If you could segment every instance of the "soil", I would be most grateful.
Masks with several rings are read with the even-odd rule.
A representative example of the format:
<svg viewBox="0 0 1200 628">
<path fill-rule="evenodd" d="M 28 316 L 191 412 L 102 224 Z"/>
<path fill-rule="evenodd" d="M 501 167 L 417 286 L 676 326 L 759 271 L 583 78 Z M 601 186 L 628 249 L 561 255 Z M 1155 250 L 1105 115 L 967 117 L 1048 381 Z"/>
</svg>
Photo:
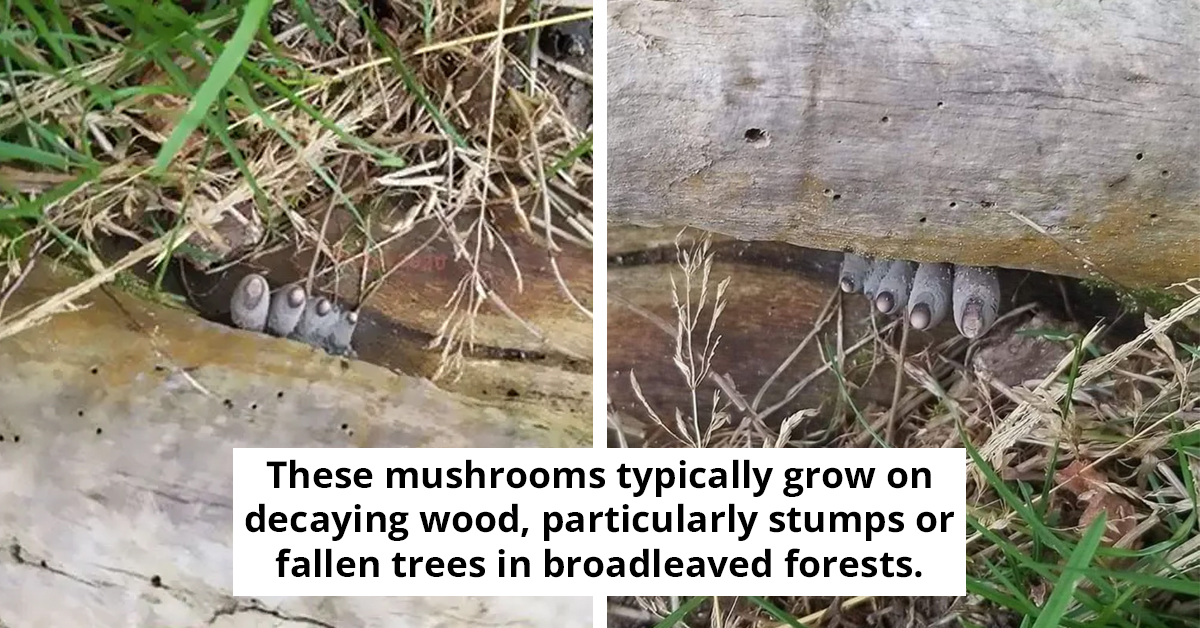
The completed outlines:
<svg viewBox="0 0 1200 628">
<path fill-rule="evenodd" d="M 555 62 L 569 66 L 586 75 L 591 75 L 593 66 L 593 22 L 589 20 L 556 25 L 544 29 L 539 39 L 539 51 Z M 592 86 L 555 67 L 550 67 L 543 70 L 551 90 L 563 105 L 573 124 L 580 129 L 590 128 L 593 116 L 593 105 Z M 560 10 L 550 14 L 553 16 L 565 13 Z"/>
</svg>

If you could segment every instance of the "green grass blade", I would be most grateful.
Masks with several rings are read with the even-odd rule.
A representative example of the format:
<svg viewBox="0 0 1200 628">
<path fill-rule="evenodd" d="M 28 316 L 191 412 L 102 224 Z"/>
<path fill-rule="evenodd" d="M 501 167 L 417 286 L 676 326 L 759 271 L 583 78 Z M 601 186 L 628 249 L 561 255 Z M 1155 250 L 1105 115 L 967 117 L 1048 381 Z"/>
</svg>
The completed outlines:
<svg viewBox="0 0 1200 628">
<path fill-rule="evenodd" d="M 882 448 L 890 447 L 872 427 L 854 402 L 846 383 L 843 371 L 832 348 L 826 351 L 824 344 L 818 341 L 819 351 L 826 355 L 826 360 L 831 365 L 830 372 L 834 374 L 840 397 L 852 410 L 858 423 L 867 431 L 875 442 Z"/>
<path fill-rule="evenodd" d="M 14 204 L 0 207 L 0 221 L 15 219 L 42 219 L 46 207 L 73 194 L 85 185 L 95 180 L 98 176 L 98 171 L 91 170 L 83 173 L 79 176 L 48 191 L 31 200 L 21 199 Z"/>
<path fill-rule="evenodd" d="M 36 148 L 0 140 L 0 163 L 22 161 L 67 171 L 70 167 L 70 161 L 62 155 L 53 153 Z"/>
<path fill-rule="evenodd" d="M 248 0 L 244 13 L 235 32 L 212 68 L 208 76 L 198 90 L 188 111 L 161 148 L 155 163 L 156 172 L 163 172 L 188 138 L 207 116 L 210 107 L 235 73 L 249 49 L 257 33 L 258 27 L 269 11 L 272 0 Z"/>
<path fill-rule="evenodd" d="M 52 52 L 61 64 L 61 75 L 74 85 L 81 87 L 91 93 L 102 103 L 111 109 L 111 100 L 107 86 L 84 79 L 80 74 L 77 63 L 69 52 L 62 44 L 63 38 L 62 33 L 52 30 L 51 26 L 29 0 L 14 0 L 17 6 L 29 21 L 41 39 Z M 58 7 L 52 6 L 51 11 Z"/>
<path fill-rule="evenodd" d="M 1053 628 L 1059 626 L 1063 617 L 1067 610 L 1079 582 L 1084 575 L 1084 569 L 1090 565 L 1103 537 L 1105 530 L 1106 515 L 1102 510 L 1100 515 L 1090 524 L 1068 559 L 1065 570 L 1054 586 L 1053 590 L 1033 628 Z"/>
<path fill-rule="evenodd" d="M 960 426 L 960 437 L 968 454 L 992 487 L 1000 496 L 1008 506 L 1018 513 L 1030 526 L 1038 536 L 1040 541 L 1053 549 L 1065 558 L 1070 554 L 1068 545 L 1046 526 L 1031 506 L 1014 493 L 996 473 L 994 469 L 982 458 Z"/>
<path fill-rule="evenodd" d="M 26 18 L 62 65 L 66 68 L 74 67 L 76 63 L 66 49 L 61 46 L 59 39 L 51 30 L 49 25 L 40 13 L 29 0 L 15 0 L 16 7 L 24 14 Z"/>
<path fill-rule="evenodd" d="M 589 132 L 584 140 L 575 146 L 546 172 L 546 178 L 550 179 L 559 172 L 571 166 L 580 157 L 592 151 L 593 143 L 593 134 Z"/>
<path fill-rule="evenodd" d="M 292 3 L 299 17 L 317 37 L 322 44 L 328 45 L 334 42 L 332 35 L 325 29 L 313 11 L 307 0 L 292 0 Z"/>
<path fill-rule="evenodd" d="M 347 132 L 310 104 L 301 98 L 281 82 L 251 63 L 244 62 L 243 67 L 252 77 L 261 81 L 281 96 L 313 118 L 344 141 L 376 157 L 380 163 L 402 168 L 405 164 L 403 159 L 369 143 Z"/>
<path fill-rule="evenodd" d="M 416 76 L 404 61 L 400 52 L 392 42 L 388 35 L 382 32 L 371 17 L 357 0 L 348 0 L 349 4 L 353 7 L 367 29 L 374 43 L 380 47 L 392 62 L 393 67 L 398 71 L 406 88 L 418 101 L 434 120 L 440 129 L 453 140 L 456 145 L 461 148 L 467 147 L 467 142 L 453 125 L 430 99 Z"/>
<path fill-rule="evenodd" d="M 1064 420 L 1069 420 L 1071 411 L 1073 406 L 1073 398 L 1076 382 L 1078 378 L 1080 365 L 1082 361 L 1083 350 L 1082 345 L 1082 337 L 1078 335 L 1072 335 L 1073 348 L 1071 368 L 1067 378 L 1067 385 L 1061 406 L 1062 416 Z"/>
<path fill-rule="evenodd" d="M 78 152 L 65 143 L 59 140 L 59 136 L 43 125 L 31 119 L 27 119 L 24 124 L 31 132 L 41 138 L 46 145 L 52 148 L 69 160 L 88 167 L 99 167 L 100 163 L 90 156 Z"/>
<path fill-rule="evenodd" d="M 242 103 L 248 106 L 251 110 L 264 124 L 267 128 L 273 131 L 300 155 L 304 154 L 303 146 L 267 112 L 261 109 L 254 100 L 247 86 L 241 80 L 236 80 L 230 83 L 231 90 Z M 362 229 L 370 245 L 371 239 L 370 233 L 366 226 L 362 214 L 327 169 L 309 158 L 305 162 L 313 171 L 330 189 L 334 194 L 349 210 L 356 220 L 356 224 Z"/>
<path fill-rule="evenodd" d="M 966 581 L 968 593 L 982 598 L 1000 607 L 1027 614 L 1032 613 L 1035 609 L 1028 606 L 1020 600 L 994 587 L 982 580 L 968 575 Z"/>
<path fill-rule="evenodd" d="M 985 558 L 982 559 L 992 577 L 1001 584 L 1011 597 L 1019 602 L 1024 613 L 1028 614 L 1032 614 L 1036 613 L 1036 607 L 1025 593 L 1022 587 L 1017 585 L 1009 575 L 1005 574 L 1003 569 Z"/>
<path fill-rule="evenodd" d="M 698 596 L 689 599 L 679 606 L 680 607 L 666 617 L 655 626 L 655 628 L 672 628 L 692 611 L 704 601 L 708 599 L 708 596 Z"/>
<path fill-rule="evenodd" d="M 1146 588 L 1172 592 L 1187 595 L 1197 595 L 1200 591 L 1200 582 L 1182 576 L 1173 578 L 1131 571 L 1119 571 L 1099 569 L 1084 569 L 1082 573 L 1087 576 L 1108 578 L 1120 582 L 1126 582 Z"/>
<path fill-rule="evenodd" d="M 1181 478 L 1188 496 L 1193 504 L 1197 503 L 1198 499 L 1194 476 L 1192 473 L 1183 441 L 1183 438 L 1177 435 L 1171 441 L 1177 457 L 1180 462 L 1179 466 L 1180 470 Z M 1178 432 L 1182 431 L 1182 426 L 1174 426 L 1174 431 Z M 1196 516 L 1196 512 L 1193 508 L 1192 516 Z"/>
<path fill-rule="evenodd" d="M 426 45 L 432 43 L 433 29 L 433 0 L 422 0 L 422 17 L 424 41 Z M 533 4 L 538 4 L 537 0 Z"/>
<path fill-rule="evenodd" d="M 1180 526 L 1173 532 L 1170 538 L 1150 546 L 1137 550 L 1108 547 L 1101 547 L 1096 554 L 1103 557 L 1130 558 L 1143 558 L 1161 554 L 1174 549 L 1188 540 L 1190 531 L 1196 524 L 1200 514 L 1193 510 Z M 1182 466 L 1181 469 L 1187 471 L 1187 466 Z M 1194 495 L 1191 500 L 1196 501 Z"/>
<path fill-rule="evenodd" d="M 228 132 L 228 127 L 223 118 L 213 114 L 208 114 L 205 119 L 206 126 L 219 140 L 237 169 L 250 187 L 257 201 L 264 207 L 270 207 L 268 198 L 259 186 L 244 157 Z M 154 57 L 159 66 L 163 68 L 176 84 L 179 89 L 185 90 L 189 88 L 187 78 L 180 67 L 164 55 L 155 53 Z M 218 107 L 218 112 L 223 112 L 224 108 Z"/>
</svg>

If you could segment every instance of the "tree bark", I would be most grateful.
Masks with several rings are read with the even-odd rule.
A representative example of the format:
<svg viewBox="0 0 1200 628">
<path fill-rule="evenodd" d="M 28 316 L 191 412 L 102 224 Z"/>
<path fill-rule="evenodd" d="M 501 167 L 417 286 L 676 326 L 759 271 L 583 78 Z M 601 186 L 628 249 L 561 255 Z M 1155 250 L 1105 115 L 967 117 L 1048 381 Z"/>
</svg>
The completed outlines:
<svg viewBox="0 0 1200 628">
<path fill-rule="evenodd" d="M 1102 3 L 991 2 L 902 0 L 884 3 L 825 0 L 790 2 L 768 0 L 667 2 L 619 0 L 609 4 L 609 215 L 612 220 L 647 226 L 692 225 L 747 240 L 780 240 L 805 246 L 924 261 L 944 261 L 1035 270 L 1110 281 L 1128 287 L 1162 287 L 1200 275 L 1200 27 L 1200 3 L 1165 0 L 1108 0 Z"/>
<path fill-rule="evenodd" d="M 556 409 L 519 403 L 483 402 L 440 390 L 425 380 L 403 376 L 370 364 L 336 358 L 302 344 L 225 327 L 106 289 L 88 295 L 79 311 L 59 314 L 40 326 L 0 341 L 0 616 L 0 627 L 77 626 L 400 626 L 418 628 L 452 625 L 590 626 L 590 598 L 289 598 L 256 601 L 231 597 L 232 447 L 523 447 L 588 445 L 591 428 Z M 36 270 L 9 305 L 14 311 L 64 286 Z"/>
</svg>

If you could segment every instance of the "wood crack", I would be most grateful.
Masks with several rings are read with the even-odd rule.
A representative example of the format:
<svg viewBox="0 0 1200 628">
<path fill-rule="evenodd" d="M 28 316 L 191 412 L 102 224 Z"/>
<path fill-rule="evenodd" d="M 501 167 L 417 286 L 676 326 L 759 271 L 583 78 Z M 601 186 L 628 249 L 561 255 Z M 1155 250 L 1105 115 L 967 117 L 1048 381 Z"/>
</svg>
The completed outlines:
<svg viewBox="0 0 1200 628">
<path fill-rule="evenodd" d="M 18 541 L 13 541 L 9 549 L 10 556 L 16 564 L 45 571 L 58 576 L 66 578 L 93 588 L 108 588 L 116 586 L 113 582 L 95 582 L 49 565 L 46 559 L 36 559 L 32 556 L 27 557 L 25 551 Z"/>
<path fill-rule="evenodd" d="M 264 606 L 257 599 L 243 600 L 231 598 L 226 603 L 214 611 L 207 623 L 210 627 L 220 618 L 226 616 L 230 617 L 245 613 L 254 613 L 261 614 L 285 621 L 300 624 L 315 626 L 322 628 L 335 628 L 335 625 L 307 616 L 289 614 L 276 609 L 271 609 Z"/>
</svg>

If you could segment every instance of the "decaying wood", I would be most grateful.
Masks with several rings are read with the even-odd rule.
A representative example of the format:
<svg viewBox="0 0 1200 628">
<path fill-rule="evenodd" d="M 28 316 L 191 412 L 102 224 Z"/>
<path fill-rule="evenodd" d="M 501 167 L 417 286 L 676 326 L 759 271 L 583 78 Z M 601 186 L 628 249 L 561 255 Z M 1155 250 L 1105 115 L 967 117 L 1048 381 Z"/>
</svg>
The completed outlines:
<svg viewBox="0 0 1200 628">
<path fill-rule="evenodd" d="M 827 250 L 851 250 L 888 257 L 1016 268 L 1109 280 L 1128 287 L 1161 287 L 1200 275 L 1200 38 L 1200 3 L 1165 0 L 1117 0 L 1089 3 L 928 1 L 868 2 L 751 0 L 743 2 L 619 0 L 609 4 L 610 219 L 642 225 L 690 225 L 748 240 L 778 240 Z"/>
<path fill-rule="evenodd" d="M 0 342 L 0 624 L 9 628 L 44 626 L 248 626 L 267 625 L 378 626 L 496 625 L 589 626 L 591 599 L 393 598 L 297 598 L 256 602 L 230 598 L 232 447 L 515 447 L 587 445 L 591 426 L 579 427 L 575 418 L 539 405 L 486 403 L 440 390 L 425 380 L 398 375 L 378 366 L 332 357 L 299 343 L 227 328 L 108 289 L 90 294 L 84 310 L 57 315 L 41 326 Z M 15 309 L 61 287 L 36 271 L 11 304 Z"/>
<path fill-rule="evenodd" d="M 439 387 L 502 406 L 527 405 L 537 411 L 548 409 L 573 417 L 575 431 L 590 434 L 592 399 L 592 321 L 566 295 L 565 285 L 573 297 L 591 309 L 592 249 L 564 241 L 555 256 L 559 274 L 550 266 L 550 252 L 538 242 L 519 232 L 505 234 L 507 246 L 484 247 L 476 256 L 478 267 L 496 296 L 496 302 L 488 301 L 473 315 L 473 342 L 462 345 L 461 369 L 436 381 Z M 317 268 L 312 288 L 348 307 L 362 307 L 353 342 L 359 359 L 408 375 L 432 378 L 444 364 L 443 347 L 433 342 L 452 313 L 448 305 L 471 266 L 456 255 L 452 244 L 426 223 L 398 237 L 376 224 L 367 287 L 382 275 L 386 278 L 363 303 L 363 242 L 347 217 L 339 215 L 329 223 L 327 234 L 344 261 L 334 269 L 323 257 L 314 267 L 312 247 L 271 250 L 250 261 L 202 273 L 187 265 L 174 291 L 187 294 L 189 303 L 205 318 L 229 322 L 229 305 L 234 286 L 249 272 L 262 273 L 274 288 L 294 282 L 305 285 L 312 269 Z M 101 257 L 115 262 L 127 254 L 128 241 L 101 240 Z M 157 280 L 158 268 L 144 263 L 129 270 L 150 284 Z M 381 222 L 391 224 L 404 215 L 403 208 L 397 208 Z M 460 320 L 461 340 L 469 340 L 466 322 Z"/>
<path fill-rule="evenodd" d="M 591 308 L 592 250 L 566 242 L 555 256 L 563 281 L 554 274 L 546 248 L 519 233 L 506 233 L 507 246 L 484 247 L 476 256 L 478 267 L 506 311 L 489 301 L 473 316 L 473 344 L 463 347 L 463 368 L 458 379 L 444 377 L 437 384 L 476 398 L 549 404 L 576 415 L 583 429 L 590 429 L 591 395 L 592 322 L 565 294 L 564 284 L 576 298 Z M 327 234 L 347 260 L 335 271 L 324 272 L 313 280 L 313 288 L 353 307 L 363 304 L 353 342 L 360 359 L 408 374 L 432 377 L 443 363 L 441 346 L 430 346 L 451 314 L 449 305 L 471 265 L 455 255 L 454 247 L 430 225 L 422 225 L 398 239 L 377 226 L 369 276 L 372 281 L 386 271 L 386 280 L 362 303 L 363 256 L 353 253 L 365 249 L 348 217 L 340 214 L 329 223 Z M 204 316 L 218 319 L 227 316 L 232 288 L 247 272 L 262 272 L 273 286 L 306 282 L 313 264 L 313 248 L 288 249 L 261 254 L 254 262 L 211 274 L 188 272 L 184 278 L 193 303 Z M 149 281 L 154 281 L 154 268 L 140 269 Z M 460 325 L 465 340 L 467 324 Z"/>
<path fill-rule="evenodd" d="M 797 428 L 792 437 L 800 439 L 825 428 L 832 418 L 853 416 L 826 361 L 841 348 L 848 354 L 840 361 L 848 395 L 865 416 L 878 416 L 880 409 L 892 406 L 895 383 L 893 353 L 900 344 L 900 334 L 885 330 L 898 319 L 874 313 L 862 295 L 841 295 L 838 285 L 840 254 L 771 242 L 747 242 L 713 236 L 708 305 L 693 338 L 694 346 L 703 346 L 716 285 L 728 277 L 727 304 L 712 333 L 720 338 L 712 360 L 712 374 L 725 379 L 721 387 L 712 376 L 704 381 L 698 393 L 700 421 L 710 418 L 714 390 L 722 390 L 718 408 L 726 407 L 737 424 L 750 413 L 738 407 L 731 390 L 752 405 L 765 385 L 758 411 L 776 407 L 763 421 L 773 426 L 795 412 L 811 408 L 820 411 Z M 676 409 L 691 417 L 692 396 L 675 362 L 677 321 L 671 285 L 684 286 L 684 276 L 677 262 L 676 237 L 685 250 L 709 235 L 690 228 L 681 234 L 675 229 L 617 226 L 608 230 L 608 396 L 631 445 L 677 444 L 655 424 L 631 385 L 630 372 L 635 374 L 645 402 L 673 427 Z M 1079 283 L 1028 271 L 1000 271 L 1002 314 L 1036 304 L 1040 325 L 1071 330 L 1072 321 L 1083 321 L 1085 329 L 1097 321 L 1116 321 L 1122 306 L 1114 296 L 1104 296 Z M 988 372 L 1039 372 L 1035 343 L 1022 343 L 1012 327 L 1028 324 L 1024 315 L 998 327 L 973 345 L 972 354 L 986 356 Z M 950 317 L 929 330 L 908 332 L 907 359 L 933 372 L 959 362 L 967 345 Z M 841 317 L 831 308 L 829 321 L 820 326 L 824 304 L 840 295 Z M 1112 327 L 1113 334 L 1139 333 L 1137 329 L 1121 324 Z M 1059 360 L 1063 345 L 1041 340 Z M 786 366 L 782 366 L 810 333 L 814 335 Z M 944 342 L 961 341 L 949 350 Z M 788 391 L 804 383 L 792 397 Z"/>
<path fill-rule="evenodd" d="M 709 300 L 693 343 L 703 345 L 716 284 L 728 277 L 727 305 L 714 330 L 720 338 L 712 363 L 712 372 L 723 378 L 750 404 L 819 320 L 825 303 L 837 293 L 838 258 L 833 254 L 776 243 L 750 243 L 714 238 Z M 655 446 L 670 440 L 650 423 L 649 414 L 631 388 L 630 372 L 634 373 L 646 401 L 658 415 L 672 421 L 677 408 L 690 416 L 692 409 L 691 393 L 674 362 L 677 318 L 673 305 L 672 280 L 680 287 L 685 281 L 676 260 L 673 231 L 620 227 L 609 230 L 610 264 L 608 271 L 608 393 L 613 409 L 621 414 L 627 426 L 640 425 L 634 435 L 645 436 Z M 837 394 L 836 380 L 828 374 L 819 375 L 795 398 L 786 402 L 787 391 L 825 363 L 815 341 L 780 372 L 763 395 L 759 410 L 783 403 L 766 421 L 776 423 L 795 411 L 821 408 L 831 413 Z M 843 299 L 845 335 L 849 344 L 871 334 L 870 310 L 865 298 L 850 296 Z M 879 374 L 854 394 L 862 406 L 887 403 L 891 394 L 891 364 L 884 362 L 878 366 Z M 713 393 L 719 387 L 711 377 L 698 389 L 702 422 L 711 416 Z M 953 334 L 953 325 L 914 335 L 913 346 L 918 349 Z M 832 320 L 822 330 L 819 339 L 824 344 L 837 336 L 837 320 Z M 739 419 L 749 414 L 735 407 L 726 391 L 722 391 L 722 402 Z M 859 356 L 853 362 L 866 367 L 851 371 L 860 379 L 871 363 Z M 682 246 L 688 247 L 703 234 L 693 231 L 683 237 Z M 814 421 L 798 430 L 796 436 L 824 426 Z"/>
</svg>

